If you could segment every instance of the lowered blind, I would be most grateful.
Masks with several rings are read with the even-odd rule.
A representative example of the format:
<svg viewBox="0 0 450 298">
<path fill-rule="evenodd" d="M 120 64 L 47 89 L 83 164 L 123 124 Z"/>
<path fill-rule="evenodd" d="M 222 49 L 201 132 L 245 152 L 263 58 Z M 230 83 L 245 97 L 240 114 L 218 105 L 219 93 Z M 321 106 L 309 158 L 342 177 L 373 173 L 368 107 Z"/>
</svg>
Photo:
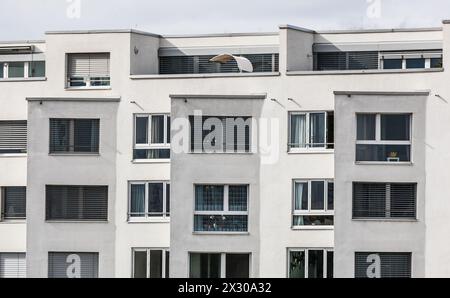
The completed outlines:
<svg viewBox="0 0 450 298">
<path fill-rule="evenodd" d="M 108 213 L 108 186 L 58 186 L 46 185 L 46 220 L 53 220 L 78 221 L 106 221 Z"/>
<path fill-rule="evenodd" d="M 26 278 L 26 258 L 25 253 L 0 253 L 0 278 Z"/>
<path fill-rule="evenodd" d="M 68 54 L 68 73 L 70 77 L 83 77 L 81 78 L 90 77 L 110 77 L 110 53 L 83 53 L 81 54 Z"/>
<path fill-rule="evenodd" d="M 99 119 L 50 119 L 50 152 L 53 153 L 76 152 L 95 153 L 99 153 Z"/>
<path fill-rule="evenodd" d="M 160 64 L 160 74 L 179 74 L 212 73 L 238 73 L 240 71 L 235 60 L 232 60 L 224 64 L 222 64 L 208 61 L 215 56 L 212 55 L 201 55 L 197 56 L 162 56 L 159 58 Z M 274 72 L 278 71 L 279 59 L 279 54 L 252 54 L 248 55 L 241 55 L 251 61 L 255 72 Z"/>
<path fill-rule="evenodd" d="M 355 255 L 355 278 L 411 278 L 411 253 L 381 253 L 361 252 L 357 252 Z"/>
<path fill-rule="evenodd" d="M 410 183 L 353 183 L 353 218 L 405 218 L 416 219 L 416 184 Z"/>
<path fill-rule="evenodd" d="M 0 121 L 0 154 L 15 153 L 27 153 L 27 121 L 19 121 Z"/>
<path fill-rule="evenodd" d="M 98 253 L 81 253 L 75 252 L 71 253 L 53 252 L 49 252 L 48 259 L 48 278 L 98 278 Z"/>
<path fill-rule="evenodd" d="M 26 216 L 26 187 L 5 187 L 3 190 L 3 204 L 2 219 L 24 219 Z"/>
<path fill-rule="evenodd" d="M 379 69 L 379 59 L 378 52 L 374 51 L 370 52 L 322 52 L 316 53 L 316 70 L 351 70 L 374 69 Z"/>
<path fill-rule="evenodd" d="M 189 118 L 191 129 L 191 150 L 194 152 L 203 152 L 207 151 L 212 152 L 250 152 L 251 128 L 251 117 L 245 116 L 245 117 L 211 116 L 189 116 Z M 209 125 L 214 118 L 219 119 L 222 127 L 218 128 L 212 125 L 212 129 L 203 129 L 207 120 Z"/>
</svg>

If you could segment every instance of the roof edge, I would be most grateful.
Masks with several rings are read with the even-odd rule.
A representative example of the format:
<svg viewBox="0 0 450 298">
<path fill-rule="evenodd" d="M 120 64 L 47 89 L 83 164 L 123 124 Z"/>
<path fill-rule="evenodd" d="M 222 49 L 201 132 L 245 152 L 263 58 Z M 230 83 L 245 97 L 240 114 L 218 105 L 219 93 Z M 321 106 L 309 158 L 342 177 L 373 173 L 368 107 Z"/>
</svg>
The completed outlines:
<svg viewBox="0 0 450 298">
<path fill-rule="evenodd" d="M 316 33 L 316 31 L 309 29 L 301 27 L 288 24 L 281 24 L 283 25 L 279 25 L 279 29 L 289 29 L 303 32 L 308 33 Z"/>
<path fill-rule="evenodd" d="M 267 93 L 261 93 L 257 94 L 247 94 L 243 95 L 235 94 L 230 95 L 222 94 L 172 94 L 168 96 L 172 99 L 266 99 L 267 97 Z"/>
<path fill-rule="evenodd" d="M 92 98 L 84 98 L 64 97 L 27 97 L 26 100 L 30 102 L 40 101 L 44 101 L 65 102 L 120 102 L 121 98 L 122 97 L 112 97 Z"/>
<path fill-rule="evenodd" d="M 45 34 L 48 35 L 54 35 L 75 34 L 108 34 L 121 33 L 136 34 L 149 36 L 156 37 L 161 37 L 161 35 L 134 29 L 100 29 L 98 30 L 68 30 L 46 31 Z"/>
<path fill-rule="evenodd" d="M 431 91 L 432 90 L 424 90 L 420 91 L 334 91 L 334 95 L 373 95 L 378 96 L 376 95 L 395 96 L 429 96 Z"/>
</svg>

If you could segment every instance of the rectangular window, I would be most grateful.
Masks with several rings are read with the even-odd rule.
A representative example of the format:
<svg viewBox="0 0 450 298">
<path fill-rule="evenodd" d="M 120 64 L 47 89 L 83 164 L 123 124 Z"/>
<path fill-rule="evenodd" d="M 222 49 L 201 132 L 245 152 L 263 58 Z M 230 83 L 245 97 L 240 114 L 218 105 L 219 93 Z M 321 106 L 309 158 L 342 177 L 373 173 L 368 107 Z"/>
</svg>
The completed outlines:
<svg viewBox="0 0 450 298">
<path fill-rule="evenodd" d="M 198 56 L 162 56 L 159 58 L 160 66 L 159 74 L 193 74 L 200 73 L 198 74 L 207 73 L 239 73 L 240 71 L 235 60 L 234 59 L 222 64 L 214 62 L 210 62 L 210 59 L 214 57 L 214 55 L 200 55 Z M 279 58 L 279 54 L 252 54 L 248 55 L 241 55 L 249 60 L 253 66 L 253 72 L 278 72 Z"/>
<path fill-rule="evenodd" d="M 46 220 L 67 221 L 108 221 L 108 186 L 66 186 L 46 185 Z"/>
<path fill-rule="evenodd" d="M 100 119 L 50 119 L 50 153 L 99 153 L 99 133 Z"/>
<path fill-rule="evenodd" d="M 386 69 L 403 69 L 403 59 L 387 59 L 383 60 L 383 68 Z"/>
<path fill-rule="evenodd" d="M 353 218 L 356 219 L 372 218 L 377 219 L 387 219 L 391 218 L 404 219 L 416 219 L 416 191 L 417 185 L 414 183 L 353 183 Z"/>
<path fill-rule="evenodd" d="M 289 112 L 289 143 L 288 145 L 289 151 L 294 152 L 298 150 L 315 149 L 334 149 L 334 112 Z"/>
<path fill-rule="evenodd" d="M 142 159 L 170 159 L 170 115 L 164 114 L 156 115 L 158 114 L 149 115 L 140 114 L 135 116 L 135 125 L 133 159 L 137 160 Z"/>
<path fill-rule="evenodd" d="M 190 253 L 189 256 L 190 272 L 189 277 L 192 278 L 250 278 L 250 253 Z"/>
<path fill-rule="evenodd" d="M 131 182 L 130 185 L 129 220 L 138 219 L 165 218 L 170 216 L 170 183 L 166 182 Z"/>
<path fill-rule="evenodd" d="M 395 69 L 399 70 L 404 69 L 423 69 L 442 68 L 442 51 L 421 51 L 417 52 L 409 51 L 404 52 L 384 52 L 380 53 L 380 57 L 382 62 L 382 68 L 394 70 Z"/>
<path fill-rule="evenodd" d="M 441 58 L 431 58 L 430 61 L 430 68 L 443 68 L 443 59 Z"/>
<path fill-rule="evenodd" d="M 310 249 L 290 249 L 288 252 L 289 257 L 288 260 L 288 278 L 333 278 L 333 256 L 334 254 L 332 250 L 324 249 L 316 249 L 312 248 Z"/>
<path fill-rule="evenodd" d="M 194 232 L 248 232 L 248 185 L 195 185 L 195 200 L 194 223 Z"/>
<path fill-rule="evenodd" d="M 315 70 L 323 71 L 342 70 L 354 70 L 375 69 L 379 69 L 378 60 L 379 62 L 378 52 L 374 51 L 369 51 L 367 52 L 319 52 L 315 54 L 316 61 L 315 62 Z"/>
<path fill-rule="evenodd" d="M 98 253 L 78 252 L 48 252 L 48 278 L 98 278 L 98 269 L 99 255 Z"/>
<path fill-rule="evenodd" d="M 26 253 L 0 253 L 0 278 L 26 278 Z"/>
<path fill-rule="evenodd" d="M 423 58 L 413 58 L 409 59 L 406 59 L 406 68 L 409 69 L 421 69 L 425 68 L 425 59 Z"/>
<path fill-rule="evenodd" d="M 240 117 L 226 116 L 189 116 L 189 118 L 191 129 L 191 151 L 198 153 L 247 153 L 251 152 L 251 140 L 252 118 L 247 116 Z"/>
<path fill-rule="evenodd" d="M 334 184 L 332 181 L 324 180 L 295 180 L 293 192 L 294 196 L 293 209 L 293 227 L 318 226 L 334 226 Z"/>
<path fill-rule="evenodd" d="M 22 121 L 22 120 L 17 121 L 0 121 L 0 154 L 21 154 L 27 152 L 27 120 Z"/>
<path fill-rule="evenodd" d="M 169 278 L 169 259 L 170 255 L 168 249 L 154 249 L 150 248 L 144 249 L 137 249 L 133 249 L 133 278 Z"/>
<path fill-rule="evenodd" d="M 0 219 L 6 220 L 25 219 L 26 217 L 26 187 L 4 187 L 1 189 L 2 215 Z"/>
<path fill-rule="evenodd" d="M 357 114 L 357 130 L 356 153 L 356 161 L 373 162 L 411 162 L 411 124 L 412 114 Z"/>
<path fill-rule="evenodd" d="M 45 77 L 45 61 L 31 61 L 30 63 L 29 61 L 28 76 L 29 77 Z"/>
<path fill-rule="evenodd" d="M 24 78 L 25 76 L 25 63 L 23 62 L 9 62 L 8 65 L 8 78 Z"/>
<path fill-rule="evenodd" d="M 78 54 L 67 54 L 67 67 L 68 71 L 67 76 L 67 83 L 68 87 L 106 87 L 110 86 L 110 53 L 82 53 Z"/>
<path fill-rule="evenodd" d="M 411 253 L 390 253 L 368 252 L 355 252 L 355 278 L 411 278 Z"/>
</svg>

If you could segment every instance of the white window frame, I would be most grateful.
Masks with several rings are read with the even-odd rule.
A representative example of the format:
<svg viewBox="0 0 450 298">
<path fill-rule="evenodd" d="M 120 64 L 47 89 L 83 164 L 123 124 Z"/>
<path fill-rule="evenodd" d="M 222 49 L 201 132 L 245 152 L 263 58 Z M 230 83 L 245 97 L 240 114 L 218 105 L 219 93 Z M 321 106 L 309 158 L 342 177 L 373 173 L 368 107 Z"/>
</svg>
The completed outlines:
<svg viewBox="0 0 450 298">
<path fill-rule="evenodd" d="M 288 114 L 288 153 L 299 153 L 312 151 L 316 151 L 333 152 L 335 148 L 327 148 L 328 145 L 334 145 L 334 143 L 326 143 L 328 138 L 328 130 L 327 132 L 328 124 L 328 117 L 329 113 L 333 113 L 333 111 L 319 111 L 290 111 Z M 307 139 L 306 147 L 300 148 L 295 148 L 290 146 L 297 145 L 292 143 L 291 142 L 291 117 L 297 115 L 305 115 L 306 127 L 306 141 Z M 325 119 L 324 128 L 325 129 L 324 134 L 324 139 L 325 143 L 320 147 L 312 147 L 312 145 L 318 145 L 320 144 L 309 143 L 312 137 L 311 132 L 310 114 L 324 114 Z"/>
<path fill-rule="evenodd" d="M 29 63 L 31 62 L 17 61 L 10 61 L 6 62 L 0 62 L 1 67 L 3 67 L 3 77 L 0 77 L 0 79 L 9 79 L 13 80 L 28 79 L 29 77 Z M 9 78 L 9 64 L 11 63 L 23 63 L 24 65 L 24 75 L 23 77 L 19 77 Z"/>
<path fill-rule="evenodd" d="M 129 181 L 128 194 L 128 222 L 153 222 L 170 221 L 170 211 L 168 217 L 167 212 L 167 185 L 170 185 L 170 181 L 165 180 L 157 181 L 149 181 Z M 149 216 L 148 208 L 149 200 L 149 192 L 148 188 L 149 184 L 163 184 L 163 216 Z M 140 217 L 131 215 L 131 185 L 144 185 L 145 189 L 145 203 L 144 207 L 145 215 Z"/>
<path fill-rule="evenodd" d="M 397 70 L 404 70 L 408 69 L 407 66 L 406 60 L 419 58 L 420 59 L 425 59 L 425 64 L 424 68 L 410 68 L 409 70 L 432 69 L 431 66 L 431 59 L 436 58 L 443 58 L 443 53 L 441 52 L 422 52 L 418 53 L 410 52 L 401 52 L 391 53 L 379 52 L 380 61 L 380 65 L 379 63 L 381 69 L 385 69 L 384 64 L 385 60 L 402 60 L 402 68 Z M 395 55 L 399 57 L 385 58 L 384 55 Z M 435 56 L 440 55 L 440 57 L 425 57 L 423 56 L 428 56 L 431 55 Z M 387 69 L 390 70 L 396 70 L 394 69 Z M 417 57 L 419 55 L 422 57 Z"/>
<path fill-rule="evenodd" d="M 239 184 L 226 184 L 228 185 L 220 184 L 202 184 L 194 184 L 194 188 L 193 213 L 194 214 L 193 219 L 193 233 L 196 234 L 248 234 L 250 229 L 249 224 L 249 205 L 250 189 L 250 185 L 245 183 Z M 214 232 L 216 231 L 195 231 L 195 215 L 201 215 L 208 216 L 206 215 L 220 216 L 247 215 L 247 231 L 238 231 L 232 232 L 220 231 Z M 197 211 L 195 207 L 195 192 L 196 186 L 209 186 L 207 185 L 216 186 L 224 186 L 223 201 L 223 211 Z M 229 211 L 229 186 L 242 186 L 247 185 L 247 211 Z"/>
<path fill-rule="evenodd" d="M 191 254 L 220 254 L 220 278 L 226 278 L 226 256 L 229 255 L 238 255 L 243 254 L 248 255 L 249 259 L 249 278 L 252 278 L 253 274 L 252 273 L 252 253 L 250 252 L 209 252 L 189 251 L 188 254 L 188 263 L 187 274 L 186 276 L 190 277 L 190 271 L 191 265 L 190 260 Z"/>
<path fill-rule="evenodd" d="M 334 209 L 332 210 L 328 210 L 328 187 L 329 183 L 334 183 L 334 180 L 330 179 L 314 179 L 310 180 L 304 179 L 294 179 L 292 189 L 292 216 L 291 223 L 292 229 L 296 230 L 311 229 L 334 229 L 334 225 L 332 226 L 323 225 L 317 226 L 310 226 L 294 225 L 294 216 L 333 216 L 334 218 L 335 213 Z M 311 210 L 311 186 L 312 182 L 324 182 L 324 210 Z M 295 187 L 297 183 L 307 183 L 308 187 L 308 210 L 295 210 L 295 201 L 296 189 Z"/>
<path fill-rule="evenodd" d="M 69 59 L 71 55 L 86 55 L 88 56 L 92 54 L 109 54 L 109 65 L 111 65 L 111 53 L 109 52 L 88 52 L 84 53 L 66 53 L 66 68 L 65 73 L 66 79 L 66 89 L 111 89 L 111 66 L 109 70 L 109 75 L 108 79 L 105 79 L 106 77 L 102 79 L 98 80 L 91 80 L 90 76 L 83 77 L 83 82 L 87 85 L 83 86 L 71 86 L 71 83 L 72 79 L 69 73 L 70 70 L 69 65 Z M 108 85 L 97 86 L 93 86 L 91 85 L 91 81 L 109 81 Z M 81 82 L 81 80 L 72 80 L 77 82 Z"/>
<path fill-rule="evenodd" d="M 291 252 L 304 252 L 305 254 L 305 278 L 307 279 L 309 278 L 308 274 L 309 256 L 309 251 L 323 251 L 323 278 L 327 278 L 328 265 L 327 262 L 328 252 L 333 252 L 334 254 L 334 249 L 332 248 L 289 248 L 288 250 L 287 263 L 287 278 L 290 278 L 290 264 Z"/>
<path fill-rule="evenodd" d="M 355 140 L 356 145 L 410 145 L 410 161 L 396 161 L 392 160 L 380 161 L 356 161 L 356 155 L 355 158 L 355 163 L 359 164 L 411 164 L 413 161 L 413 145 L 412 141 L 413 131 L 413 114 L 406 112 L 400 112 L 378 113 L 356 113 L 356 122 L 358 115 L 376 115 L 375 130 L 375 140 L 357 140 L 357 134 L 355 135 L 356 141 Z M 410 130 L 409 135 L 410 140 L 408 141 L 398 140 L 400 141 L 390 140 L 381 140 L 381 115 L 409 115 L 410 126 Z M 356 130 L 357 128 L 357 122 L 356 124 Z"/>
<path fill-rule="evenodd" d="M 162 274 L 161 278 L 166 278 L 166 270 L 167 272 L 166 263 L 167 253 L 171 253 L 169 248 L 132 248 L 132 266 L 131 277 L 134 278 L 135 266 L 135 252 L 146 252 L 147 256 L 146 261 L 147 261 L 146 268 L 146 278 L 152 278 L 150 275 L 151 270 L 150 264 L 151 266 L 151 261 L 150 259 L 151 255 L 150 251 L 162 251 Z M 170 254 L 169 256 L 169 263 L 170 261 Z"/>
<path fill-rule="evenodd" d="M 167 113 L 162 113 L 148 114 L 140 113 L 138 114 L 134 114 L 134 118 L 133 121 L 134 125 L 133 134 L 133 150 L 137 150 L 141 149 L 145 150 L 154 149 L 171 149 L 170 141 L 167 136 L 171 133 L 168 130 L 168 121 L 171 115 Z M 151 143 L 152 133 L 152 116 L 164 116 L 164 143 Z M 137 128 L 136 122 L 138 118 L 148 118 L 147 127 L 147 144 L 136 144 L 136 126 Z M 133 159 L 136 161 L 157 161 L 161 162 L 166 161 L 170 161 L 170 157 L 169 159 Z"/>
</svg>

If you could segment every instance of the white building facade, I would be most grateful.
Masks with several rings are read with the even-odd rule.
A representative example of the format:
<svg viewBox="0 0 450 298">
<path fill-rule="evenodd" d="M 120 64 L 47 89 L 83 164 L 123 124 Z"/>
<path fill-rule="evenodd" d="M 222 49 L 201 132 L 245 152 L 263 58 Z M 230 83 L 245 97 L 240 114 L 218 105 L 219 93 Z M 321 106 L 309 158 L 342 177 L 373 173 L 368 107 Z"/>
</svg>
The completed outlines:
<svg viewBox="0 0 450 298">
<path fill-rule="evenodd" d="M 445 70 L 450 46 L 449 26 L 445 20 L 442 28 L 319 32 L 283 24 L 276 33 L 164 36 L 132 30 L 47 32 L 44 41 L 10 42 L 0 43 L 0 176 L 1 198 L 0 239 L 0 277 L 301 277 L 311 278 L 350 277 L 449 277 L 445 235 L 449 229 L 445 221 L 447 214 L 447 176 L 442 166 L 447 162 L 445 126 L 449 93 Z M 220 64 L 208 60 L 223 53 L 246 57 L 253 65 L 254 72 L 241 72 L 234 60 Z"/>
</svg>

